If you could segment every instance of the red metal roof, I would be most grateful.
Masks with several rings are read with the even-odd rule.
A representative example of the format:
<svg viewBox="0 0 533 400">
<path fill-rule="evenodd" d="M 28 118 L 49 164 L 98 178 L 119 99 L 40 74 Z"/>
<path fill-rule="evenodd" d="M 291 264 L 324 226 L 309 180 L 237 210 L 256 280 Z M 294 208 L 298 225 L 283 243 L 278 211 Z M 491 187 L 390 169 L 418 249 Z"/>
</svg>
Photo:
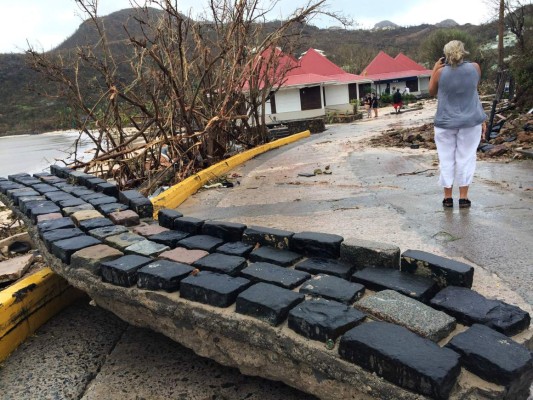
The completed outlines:
<svg viewBox="0 0 533 400">
<path fill-rule="evenodd" d="M 393 59 L 397 62 L 406 67 L 406 69 L 419 70 L 423 71 L 427 69 L 402 53 L 401 52 Z"/>
<path fill-rule="evenodd" d="M 363 71 L 361 75 L 372 80 L 384 80 L 408 77 L 411 76 L 430 76 L 432 72 L 400 52 L 395 58 L 393 58 L 381 50 L 378 54 Z"/>
<path fill-rule="evenodd" d="M 299 61 L 300 65 L 288 72 L 287 77 L 289 78 L 283 86 L 287 86 L 311 84 L 324 82 L 335 83 L 353 83 L 361 81 L 365 83 L 368 79 L 359 75 L 348 73 L 311 47 Z M 317 77 L 321 77 L 320 81 Z"/>
<path fill-rule="evenodd" d="M 272 56 L 274 50 L 274 56 L 278 58 L 275 69 L 278 74 L 287 70 L 286 76 L 281 87 L 313 85 L 323 83 L 335 84 L 340 83 L 371 82 L 368 78 L 359 75 L 348 73 L 311 47 L 299 61 L 293 57 L 282 52 L 279 48 L 273 50 L 269 49 L 261 53 L 256 64 L 256 69 L 259 68 L 261 75 L 265 75 L 264 68 L 261 62 L 268 64 L 269 57 Z M 249 86 L 247 82 L 244 85 L 243 90 L 248 90 Z M 272 71 L 267 74 L 272 76 Z"/>
</svg>

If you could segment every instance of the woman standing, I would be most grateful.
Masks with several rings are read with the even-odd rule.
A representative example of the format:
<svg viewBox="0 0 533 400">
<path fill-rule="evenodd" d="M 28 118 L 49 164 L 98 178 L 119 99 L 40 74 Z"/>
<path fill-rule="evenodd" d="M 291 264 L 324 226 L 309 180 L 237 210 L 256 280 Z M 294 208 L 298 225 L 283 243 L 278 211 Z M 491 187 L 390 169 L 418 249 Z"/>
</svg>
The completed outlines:
<svg viewBox="0 0 533 400">
<path fill-rule="evenodd" d="M 434 119 L 435 133 L 435 141 L 439 157 L 440 169 L 439 183 L 444 189 L 443 207 L 453 207 L 452 191 L 454 183 L 459 186 L 459 207 L 464 208 L 472 206 L 468 196 L 468 190 L 473 178 L 476 165 L 476 152 L 482 135 L 486 128 L 485 121 L 487 117 L 482 107 L 477 90 L 481 74 L 479 64 L 464 61 L 464 56 L 468 54 L 461 41 L 453 40 L 444 46 L 444 56 L 435 63 L 429 83 L 429 93 L 433 96 L 438 95 L 437 111 Z"/>
<path fill-rule="evenodd" d="M 374 113 L 374 117 L 377 118 L 378 116 L 378 110 L 379 104 L 378 99 L 375 93 L 372 93 L 371 102 L 371 108 L 373 109 Z"/>
<path fill-rule="evenodd" d="M 364 100 L 364 107 L 366 111 L 367 117 L 367 118 L 371 118 L 371 101 L 370 94 L 367 94 Z"/>
</svg>

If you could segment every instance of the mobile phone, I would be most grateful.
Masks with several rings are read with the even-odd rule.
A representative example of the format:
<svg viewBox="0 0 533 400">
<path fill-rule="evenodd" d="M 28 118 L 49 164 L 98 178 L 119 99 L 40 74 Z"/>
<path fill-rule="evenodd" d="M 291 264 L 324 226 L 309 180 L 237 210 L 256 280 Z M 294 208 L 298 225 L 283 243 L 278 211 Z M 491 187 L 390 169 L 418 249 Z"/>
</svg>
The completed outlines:
<svg viewBox="0 0 533 400">
<path fill-rule="evenodd" d="M 445 55 L 444 54 L 441 58 L 441 59 L 443 63 L 443 64 L 447 65 L 448 63 L 448 61 Z"/>
</svg>

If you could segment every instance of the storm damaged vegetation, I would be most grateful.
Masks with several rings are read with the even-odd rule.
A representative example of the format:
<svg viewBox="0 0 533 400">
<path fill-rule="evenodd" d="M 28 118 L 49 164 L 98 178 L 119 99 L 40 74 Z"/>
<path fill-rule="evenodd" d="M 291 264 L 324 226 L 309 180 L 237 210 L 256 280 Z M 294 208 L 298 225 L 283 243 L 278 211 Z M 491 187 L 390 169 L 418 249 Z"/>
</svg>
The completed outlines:
<svg viewBox="0 0 533 400">
<path fill-rule="evenodd" d="M 267 141 L 264 107 L 266 99 L 279 88 L 291 66 L 280 54 L 292 54 L 300 39 L 302 27 L 314 16 L 323 12 L 323 1 L 310 1 L 305 7 L 298 9 L 275 29 L 264 30 L 265 15 L 276 6 L 277 1 L 239 0 L 208 0 L 204 15 L 194 21 L 180 12 L 175 1 L 158 0 L 149 2 L 152 7 L 138 7 L 123 27 L 127 35 L 126 45 L 114 42 L 98 13 L 98 0 L 76 0 L 79 7 L 89 18 L 83 23 L 90 25 L 89 34 L 97 38 L 96 45 L 78 45 L 73 49 L 42 53 L 30 48 L 27 55 L 32 67 L 56 85 L 54 90 L 41 94 L 67 100 L 78 128 L 95 146 L 94 158 L 84 162 L 76 147 L 71 167 L 114 179 L 121 188 L 138 187 L 147 195 L 160 185 L 176 183 L 237 149 L 247 149 Z"/>
</svg>

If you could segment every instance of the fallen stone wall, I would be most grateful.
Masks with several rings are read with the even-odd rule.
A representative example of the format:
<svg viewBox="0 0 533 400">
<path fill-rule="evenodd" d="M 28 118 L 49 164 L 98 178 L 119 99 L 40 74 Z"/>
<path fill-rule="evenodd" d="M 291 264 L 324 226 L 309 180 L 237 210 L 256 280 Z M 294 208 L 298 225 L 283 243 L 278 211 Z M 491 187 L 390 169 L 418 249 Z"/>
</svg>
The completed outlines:
<svg viewBox="0 0 533 400">
<path fill-rule="evenodd" d="M 135 191 L 119 192 L 114 185 L 85 174 L 52 165 L 50 174 L 18 174 L 0 180 L 1 197 L 30 225 L 30 232 L 52 268 L 75 286 L 88 293 L 97 303 L 130 323 L 159 331 L 200 354 L 226 365 L 239 368 L 243 373 L 281 381 L 324 399 L 375 399 L 468 398 L 526 399 L 533 376 L 531 345 L 530 316 L 519 308 L 498 300 L 488 299 L 472 290 L 473 268 L 463 263 L 415 250 L 400 251 L 396 246 L 344 238 L 337 235 L 313 232 L 292 232 L 227 222 L 199 220 L 168 209 L 160 210 L 157 224 L 150 219 L 153 211 L 150 201 Z"/>
</svg>

